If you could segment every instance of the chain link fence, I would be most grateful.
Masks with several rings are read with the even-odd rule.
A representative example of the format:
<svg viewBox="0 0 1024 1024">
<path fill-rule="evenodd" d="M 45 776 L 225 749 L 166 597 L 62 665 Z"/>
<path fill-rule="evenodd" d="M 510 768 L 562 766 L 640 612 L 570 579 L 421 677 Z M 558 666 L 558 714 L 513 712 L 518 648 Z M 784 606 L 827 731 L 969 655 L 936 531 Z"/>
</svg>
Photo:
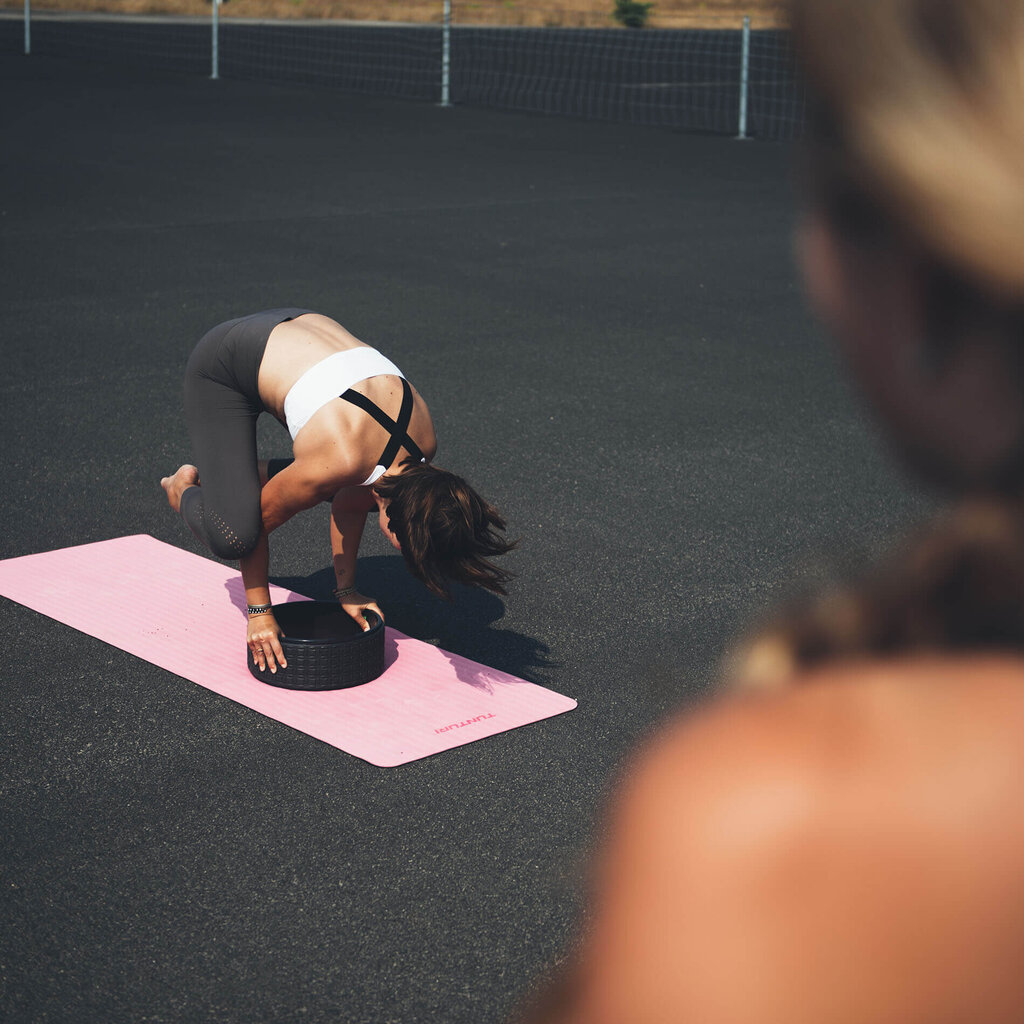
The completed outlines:
<svg viewBox="0 0 1024 1024">
<path fill-rule="evenodd" d="M 754 16 L 702 17 L 697 26 L 617 28 L 609 16 L 591 11 L 532 8 L 503 0 L 452 3 L 448 0 L 405 0 L 388 12 L 407 16 L 407 22 L 245 17 L 246 0 L 208 4 L 208 15 L 163 15 L 33 9 L 27 0 L 23 8 L 0 8 L 0 51 L 104 61 L 220 77 L 282 81 L 429 102 L 632 122 L 677 130 L 769 139 L 791 139 L 801 134 L 805 102 L 792 64 L 785 31 Z M 532 24 L 544 18 L 556 25 Z"/>
</svg>

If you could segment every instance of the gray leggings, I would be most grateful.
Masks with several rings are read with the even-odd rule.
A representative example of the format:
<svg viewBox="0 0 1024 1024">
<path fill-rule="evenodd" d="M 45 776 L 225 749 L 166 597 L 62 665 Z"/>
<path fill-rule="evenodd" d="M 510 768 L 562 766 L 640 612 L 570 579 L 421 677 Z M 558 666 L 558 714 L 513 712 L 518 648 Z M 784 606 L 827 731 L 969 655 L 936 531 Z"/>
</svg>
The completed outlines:
<svg viewBox="0 0 1024 1024">
<path fill-rule="evenodd" d="M 218 325 L 201 338 L 186 366 L 184 392 L 186 421 L 202 486 L 185 489 L 179 509 L 183 519 L 197 539 L 219 558 L 237 560 L 253 550 L 261 533 L 260 488 L 256 444 L 256 420 L 265 409 L 258 392 L 258 373 L 269 335 L 278 324 L 312 311 L 298 308 L 281 308 L 249 315 Z"/>
</svg>

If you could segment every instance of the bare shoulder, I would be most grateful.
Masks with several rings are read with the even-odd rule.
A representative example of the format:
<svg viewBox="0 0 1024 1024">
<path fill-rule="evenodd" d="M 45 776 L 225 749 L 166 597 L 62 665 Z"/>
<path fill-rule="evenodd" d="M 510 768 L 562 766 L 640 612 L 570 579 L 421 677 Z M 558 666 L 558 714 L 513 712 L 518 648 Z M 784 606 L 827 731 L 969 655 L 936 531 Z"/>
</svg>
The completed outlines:
<svg viewBox="0 0 1024 1024">
<path fill-rule="evenodd" d="M 795 680 L 789 688 L 775 693 L 727 696 L 670 724 L 636 759 L 623 782 L 618 805 L 631 804 L 639 810 L 667 799 L 693 812 L 738 815 L 746 822 L 744 830 L 728 832 L 734 839 L 770 820 L 772 830 L 796 826 L 806 817 L 850 812 L 840 801 L 857 798 L 860 788 L 882 786 L 893 795 L 904 785 L 911 800 L 919 786 L 955 779 L 969 764 L 976 775 L 988 765 L 996 775 L 1014 758 L 1024 768 L 1024 660 L 998 657 L 912 659 L 836 666 Z M 771 805 L 771 816 L 753 810 Z"/>
<path fill-rule="evenodd" d="M 595 865 L 593 914 L 575 977 L 578 1005 L 564 1020 L 658 1022 L 680 1019 L 720 1022 L 829 1020 L 829 1000 L 846 998 L 857 1019 L 880 1019 L 864 1008 L 921 966 L 921 1006 L 933 997 L 931 980 L 945 959 L 959 957 L 965 927 L 982 936 L 1006 905 L 1005 892 L 1024 883 L 1024 743 L 1024 663 L 1009 659 L 942 660 L 838 667 L 800 680 L 783 693 L 724 698 L 671 724 L 632 762 L 614 798 Z M 987 970 L 983 942 L 970 969 Z M 929 946 L 921 947 L 921 920 L 930 920 Z M 772 1001 L 780 1010 L 775 1017 L 764 1009 Z M 949 898 L 962 885 L 964 901 Z M 943 917 L 954 905 L 959 918 Z M 865 979 L 880 979 L 875 992 Z M 666 1005 L 686 1013 L 665 1014 Z"/>
<path fill-rule="evenodd" d="M 723 697 L 700 709 L 687 713 L 661 731 L 627 766 L 612 804 L 608 825 L 616 844 L 624 847 L 643 836 L 652 857 L 665 856 L 675 869 L 681 856 L 695 856 L 724 867 L 726 858 L 741 856 L 744 850 L 756 848 L 763 859 L 766 841 L 788 835 L 830 802 L 830 778 L 837 766 L 855 760 L 856 727 L 827 694 L 824 699 L 809 699 L 806 690 L 779 694 Z"/>
</svg>

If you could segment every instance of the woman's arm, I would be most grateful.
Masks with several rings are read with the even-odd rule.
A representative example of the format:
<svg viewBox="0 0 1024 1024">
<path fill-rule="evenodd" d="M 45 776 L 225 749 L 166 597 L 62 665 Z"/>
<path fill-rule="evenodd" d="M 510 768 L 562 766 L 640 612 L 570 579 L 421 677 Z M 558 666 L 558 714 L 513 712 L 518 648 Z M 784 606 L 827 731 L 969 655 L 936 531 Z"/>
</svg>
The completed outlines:
<svg viewBox="0 0 1024 1024">
<path fill-rule="evenodd" d="M 240 566 L 248 607 L 262 607 L 271 605 L 269 587 L 269 553 L 268 534 L 300 511 L 321 501 L 322 490 L 303 465 L 292 463 L 269 480 L 261 490 L 261 508 L 263 528 L 256 546 L 250 553 L 241 559 Z M 283 634 L 271 609 L 248 617 L 247 643 L 261 672 L 269 666 L 271 673 L 276 673 L 278 665 L 288 667 L 278 638 Z"/>
<path fill-rule="evenodd" d="M 274 475 L 261 490 L 261 512 L 265 531 L 268 535 L 299 512 L 314 506 L 333 494 L 337 488 L 332 480 L 325 480 L 323 474 L 317 474 L 311 464 L 313 460 L 296 460 Z"/>
<path fill-rule="evenodd" d="M 355 588 L 356 566 L 358 551 L 368 512 L 376 506 L 369 487 L 346 487 L 339 490 L 332 501 L 330 530 L 333 561 L 337 584 L 339 601 L 351 617 L 366 631 L 370 626 L 363 613 L 368 609 L 372 610 L 383 620 L 383 615 L 377 603 L 361 594 Z"/>
<path fill-rule="evenodd" d="M 268 578 L 269 556 L 268 534 L 264 528 L 254 549 L 241 559 L 240 566 L 248 607 L 267 607 L 267 611 L 248 615 L 247 643 L 260 670 L 264 671 L 269 664 L 271 673 L 276 673 L 278 665 L 286 669 L 287 664 L 279 639 L 282 634 L 270 607 L 271 603 Z"/>
</svg>

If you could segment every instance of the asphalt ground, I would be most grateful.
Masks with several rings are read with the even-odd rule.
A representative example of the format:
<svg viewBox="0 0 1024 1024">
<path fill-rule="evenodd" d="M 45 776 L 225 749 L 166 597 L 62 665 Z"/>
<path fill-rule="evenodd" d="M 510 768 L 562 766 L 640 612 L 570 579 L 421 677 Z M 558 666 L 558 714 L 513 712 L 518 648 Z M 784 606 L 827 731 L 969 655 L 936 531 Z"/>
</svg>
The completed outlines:
<svg viewBox="0 0 1024 1024">
<path fill-rule="evenodd" d="M 629 752 L 667 716 L 710 692 L 729 639 L 800 582 L 819 577 L 827 552 L 871 551 L 925 504 L 897 480 L 805 308 L 791 258 L 791 155 L 784 147 L 615 125 L 340 95 L 334 92 L 9 55 L 0 59 L 3 148 L 0 158 L 3 491 L 2 558 L 141 532 L 197 552 L 192 536 L 167 508 L 157 480 L 190 457 L 181 407 L 181 375 L 192 344 L 214 323 L 262 308 L 293 304 L 326 312 L 397 361 L 429 401 L 439 433 L 438 463 L 462 472 L 504 511 L 520 546 L 506 561 L 518 575 L 507 600 L 462 591 L 450 607 L 427 596 L 380 536 L 368 531 L 358 579 L 401 631 L 576 697 L 578 711 L 394 769 L 378 769 L 9 601 L 0 601 L 2 646 L 0 1018 L 12 1022 L 499 1022 L 537 975 L 556 962 L 575 928 L 600 807 Z M 272 579 L 318 597 L 330 579 L 326 513 L 309 511 L 272 538 Z M 260 427 L 265 453 L 288 454 L 288 435 L 270 420 Z M 153 575 L 152 616 L 160 622 L 161 578 Z"/>
</svg>

